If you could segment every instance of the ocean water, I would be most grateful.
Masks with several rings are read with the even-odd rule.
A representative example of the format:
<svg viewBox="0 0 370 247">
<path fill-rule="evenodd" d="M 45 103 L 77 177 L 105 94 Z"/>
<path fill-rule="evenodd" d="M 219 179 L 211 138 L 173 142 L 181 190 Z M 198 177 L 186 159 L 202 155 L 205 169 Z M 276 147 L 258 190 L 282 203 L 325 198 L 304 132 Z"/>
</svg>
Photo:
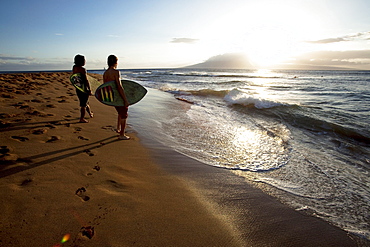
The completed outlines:
<svg viewBox="0 0 370 247">
<path fill-rule="evenodd" d="M 166 145 L 184 154 L 210 165 L 230 170 L 297 210 L 322 218 L 346 230 L 370 239 L 370 71 L 316 71 L 226 70 L 160 69 L 158 70 L 121 70 L 122 77 L 134 80 L 150 89 L 148 96 L 150 103 L 140 103 L 129 110 L 133 116 L 140 115 L 141 128 L 146 129 L 151 136 Z M 93 73 L 103 73 L 98 71 L 89 71 Z"/>
</svg>

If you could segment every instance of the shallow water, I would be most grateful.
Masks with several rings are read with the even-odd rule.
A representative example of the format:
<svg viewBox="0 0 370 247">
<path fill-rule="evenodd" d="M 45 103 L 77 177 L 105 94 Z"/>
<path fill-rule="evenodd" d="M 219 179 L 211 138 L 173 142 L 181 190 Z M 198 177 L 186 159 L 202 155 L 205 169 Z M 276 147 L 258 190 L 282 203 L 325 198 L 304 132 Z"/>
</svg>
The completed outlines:
<svg viewBox="0 0 370 247">
<path fill-rule="evenodd" d="M 135 125 L 164 144 L 184 154 L 211 165 L 229 169 L 252 182 L 290 206 L 325 219 L 346 230 L 370 238 L 370 177 L 370 134 L 369 130 L 370 90 L 370 71 L 295 71 L 189 70 L 178 69 L 176 70 L 122 70 L 122 76 L 134 80 L 151 89 L 145 99 L 130 109 L 130 117 L 135 121 Z"/>
</svg>

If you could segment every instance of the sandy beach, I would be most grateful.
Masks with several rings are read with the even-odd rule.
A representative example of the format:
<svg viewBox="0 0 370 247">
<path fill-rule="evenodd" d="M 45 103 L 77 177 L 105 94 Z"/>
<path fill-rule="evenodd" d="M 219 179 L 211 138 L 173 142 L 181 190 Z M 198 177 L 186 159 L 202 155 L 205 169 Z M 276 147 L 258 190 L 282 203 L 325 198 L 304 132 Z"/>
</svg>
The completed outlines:
<svg viewBox="0 0 370 247">
<path fill-rule="evenodd" d="M 226 170 L 208 166 L 146 139 L 130 122 L 127 132 L 131 139 L 127 141 L 119 141 L 114 130 L 117 116 L 115 110 L 96 101 L 95 97 L 90 97 L 90 104 L 95 116 L 86 123 L 79 123 L 79 106 L 74 87 L 69 82 L 69 72 L 46 73 L 0 74 L 1 105 L 0 118 L 1 151 L 0 170 L 0 206 L 2 210 L 0 220 L 0 246 L 158 246 L 370 246 L 369 242 L 352 235 L 317 218 L 305 215 L 287 207 L 249 184 L 242 178 Z M 101 81 L 102 75 L 90 75 Z"/>
</svg>

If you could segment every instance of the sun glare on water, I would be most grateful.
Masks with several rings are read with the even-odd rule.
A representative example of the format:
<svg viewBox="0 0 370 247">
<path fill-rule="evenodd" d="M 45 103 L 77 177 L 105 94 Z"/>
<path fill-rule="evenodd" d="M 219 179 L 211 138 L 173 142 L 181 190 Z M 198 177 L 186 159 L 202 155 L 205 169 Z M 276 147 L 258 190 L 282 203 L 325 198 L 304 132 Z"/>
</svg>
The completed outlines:
<svg viewBox="0 0 370 247">
<path fill-rule="evenodd" d="M 259 138 L 256 134 L 256 133 L 252 131 L 245 128 L 240 128 L 237 133 L 239 134 L 235 136 L 233 143 L 238 146 L 245 146 L 249 148 L 252 147 L 257 148 L 257 147 L 259 144 Z"/>
</svg>

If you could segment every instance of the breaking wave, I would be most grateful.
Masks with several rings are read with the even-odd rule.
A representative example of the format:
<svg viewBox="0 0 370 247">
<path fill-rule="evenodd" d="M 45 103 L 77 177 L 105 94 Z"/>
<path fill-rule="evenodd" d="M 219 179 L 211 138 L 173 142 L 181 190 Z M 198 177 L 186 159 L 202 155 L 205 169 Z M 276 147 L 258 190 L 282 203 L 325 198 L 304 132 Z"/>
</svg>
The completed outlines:
<svg viewBox="0 0 370 247">
<path fill-rule="evenodd" d="M 261 98 L 257 98 L 252 95 L 242 91 L 238 89 L 232 89 L 224 98 L 224 100 L 229 104 L 234 105 L 236 104 L 246 106 L 253 106 L 258 109 L 272 108 L 275 107 L 285 105 L 284 103 L 277 102 L 270 100 Z"/>
</svg>

